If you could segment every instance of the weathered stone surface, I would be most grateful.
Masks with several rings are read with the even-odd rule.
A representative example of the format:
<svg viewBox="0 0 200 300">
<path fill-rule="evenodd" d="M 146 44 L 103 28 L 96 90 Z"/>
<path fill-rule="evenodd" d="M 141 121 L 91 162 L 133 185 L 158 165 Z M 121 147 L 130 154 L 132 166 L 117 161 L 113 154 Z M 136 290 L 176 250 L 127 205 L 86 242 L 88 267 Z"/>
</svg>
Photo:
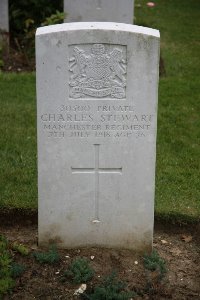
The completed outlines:
<svg viewBox="0 0 200 300">
<path fill-rule="evenodd" d="M 7 32 L 9 32 L 9 21 L 8 4 L 8 0 L 1 0 L 0 3 L 0 30 Z"/>
<path fill-rule="evenodd" d="M 8 36 L 9 28 L 9 19 L 8 4 L 8 0 L 0 0 L 0 47 L 2 47 L 4 52 L 8 51 L 9 41 L 9 34 Z"/>
<path fill-rule="evenodd" d="M 64 0 L 64 10 L 66 14 L 65 22 L 87 22 L 92 21 L 111 22 L 115 22 L 133 24 L 134 8 L 134 0 Z"/>
<path fill-rule="evenodd" d="M 159 32 L 153 29 L 117 23 L 68 23 L 60 25 L 38 28 L 36 36 L 38 123 L 38 176 L 39 198 L 39 241 L 40 245 L 57 242 L 59 247 L 101 246 L 127 248 L 144 251 L 150 250 L 152 246 L 154 209 L 154 193 L 156 146 L 157 93 L 158 83 L 159 41 Z"/>
</svg>

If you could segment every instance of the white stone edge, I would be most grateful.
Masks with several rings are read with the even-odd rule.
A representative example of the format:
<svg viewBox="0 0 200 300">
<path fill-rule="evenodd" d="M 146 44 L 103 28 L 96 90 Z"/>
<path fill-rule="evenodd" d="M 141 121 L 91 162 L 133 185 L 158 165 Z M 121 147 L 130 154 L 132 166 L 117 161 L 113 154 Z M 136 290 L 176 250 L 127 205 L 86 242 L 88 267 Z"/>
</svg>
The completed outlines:
<svg viewBox="0 0 200 300">
<path fill-rule="evenodd" d="M 108 31 L 112 30 L 122 32 L 129 32 L 147 35 L 152 36 L 159 38 L 160 38 L 160 35 L 159 30 L 153 29 L 151 28 L 134 25 L 121 23 L 107 22 L 76 22 L 72 23 L 66 23 L 41 27 L 38 28 L 36 32 L 36 36 L 53 33 L 60 32 L 70 31 L 83 30 L 108 30 Z"/>
</svg>

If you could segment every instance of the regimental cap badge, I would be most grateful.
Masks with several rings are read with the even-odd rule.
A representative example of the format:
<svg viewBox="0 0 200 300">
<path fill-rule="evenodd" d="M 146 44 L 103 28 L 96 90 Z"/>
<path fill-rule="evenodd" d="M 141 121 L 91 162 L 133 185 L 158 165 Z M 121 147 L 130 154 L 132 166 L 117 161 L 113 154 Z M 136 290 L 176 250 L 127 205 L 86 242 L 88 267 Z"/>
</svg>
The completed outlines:
<svg viewBox="0 0 200 300">
<path fill-rule="evenodd" d="M 109 45 L 109 51 L 106 51 L 106 46 L 103 44 L 92 44 L 88 45 L 71 46 L 72 55 L 69 60 L 70 81 L 69 82 L 70 98 L 76 99 L 95 98 L 112 98 L 122 99 L 126 97 L 126 46 L 121 46 Z"/>
</svg>

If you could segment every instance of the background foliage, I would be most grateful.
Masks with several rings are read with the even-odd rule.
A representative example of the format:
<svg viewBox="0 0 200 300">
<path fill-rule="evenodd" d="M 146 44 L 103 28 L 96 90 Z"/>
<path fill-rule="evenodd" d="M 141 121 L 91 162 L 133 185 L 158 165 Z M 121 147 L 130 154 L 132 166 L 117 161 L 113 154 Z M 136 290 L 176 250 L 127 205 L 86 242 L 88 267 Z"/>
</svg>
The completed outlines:
<svg viewBox="0 0 200 300">
<path fill-rule="evenodd" d="M 55 24 L 62 23 L 64 18 L 63 7 L 63 0 L 10 0 L 9 3 L 10 33 L 11 45 L 15 48 L 26 53 L 26 56 L 34 56 L 35 40 L 35 32 L 38 27 L 42 26 L 51 25 Z"/>
<path fill-rule="evenodd" d="M 23 35 L 24 33 L 24 29 L 27 28 L 28 24 L 30 24 L 35 28 L 41 26 L 42 22 L 48 17 L 55 13 L 56 11 L 57 10 L 61 12 L 63 11 L 63 1 L 61 0 L 10 0 L 9 3 L 10 24 L 10 28 L 11 34 L 16 36 Z"/>
</svg>

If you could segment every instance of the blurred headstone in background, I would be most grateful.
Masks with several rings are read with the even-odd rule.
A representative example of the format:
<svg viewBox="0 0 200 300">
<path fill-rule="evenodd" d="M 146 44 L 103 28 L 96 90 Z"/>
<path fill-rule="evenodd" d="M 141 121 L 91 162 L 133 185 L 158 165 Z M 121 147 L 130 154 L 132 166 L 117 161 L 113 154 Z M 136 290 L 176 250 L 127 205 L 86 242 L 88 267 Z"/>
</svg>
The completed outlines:
<svg viewBox="0 0 200 300">
<path fill-rule="evenodd" d="M 66 14 L 65 22 L 87 22 L 91 21 L 110 22 L 115 22 L 133 24 L 134 8 L 134 0 L 64 0 L 64 11 Z"/>
<path fill-rule="evenodd" d="M 0 41 L 1 45 L 2 43 L 7 45 L 9 41 L 9 15 L 8 4 L 8 0 L 1 0 L 0 3 Z"/>
</svg>

